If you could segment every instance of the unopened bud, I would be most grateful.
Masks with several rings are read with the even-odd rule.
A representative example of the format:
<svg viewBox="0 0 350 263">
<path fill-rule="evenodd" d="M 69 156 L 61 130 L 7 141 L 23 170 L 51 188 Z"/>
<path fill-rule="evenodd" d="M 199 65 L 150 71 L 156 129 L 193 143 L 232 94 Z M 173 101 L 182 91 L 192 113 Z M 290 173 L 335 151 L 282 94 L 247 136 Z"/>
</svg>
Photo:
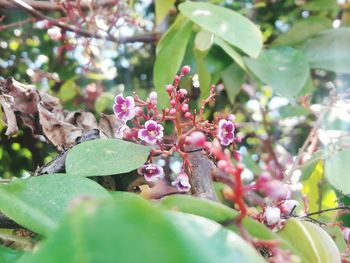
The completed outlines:
<svg viewBox="0 0 350 263">
<path fill-rule="evenodd" d="M 175 115 L 176 113 L 176 109 L 173 108 L 169 110 L 169 114 L 171 115 Z"/>
<path fill-rule="evenodd" d="M 186 111 L 187 113 L 189 109 L 189 105 L 187 104 L 183 104 L 181 107 L 181 111 L 185 113 Z"/>
<path fill-rule="evenodd" d="M 166 91 L 169 93 L 171 93 L 173 89 L 173 85 L 170 85 L 170 84 L 166 86 Z"/>
<path fill-rule="evenodd" d="M 194 145 L 197 146 L 202 146 L 204 145 L 206 141 L 206 137 L 203 132 L 198 131 L 196 131 L 192 133 L 191 134 L 189 137 L 189 142 Z"/>
<path fill-rule="evenodd" d="M 191 113 L 187 111 L 184 115 L 184 117 L 189 119 L 193 116 L 192 115 Z"/>
<path fill-rule="evenodd" d="M 267 207 L 265 211 L 265 217 L 266 221 L 269 226 L 275 225 L 280 219 L 281 213 L 280 209 L 276 207 Z"/>
<path fill-rule="evenodd" d="M 187 74 L 191 71 L 191 68 L 187 65 L 183 67 L 181 71 L 182 75 L 186 75 Z"/>
</svg>

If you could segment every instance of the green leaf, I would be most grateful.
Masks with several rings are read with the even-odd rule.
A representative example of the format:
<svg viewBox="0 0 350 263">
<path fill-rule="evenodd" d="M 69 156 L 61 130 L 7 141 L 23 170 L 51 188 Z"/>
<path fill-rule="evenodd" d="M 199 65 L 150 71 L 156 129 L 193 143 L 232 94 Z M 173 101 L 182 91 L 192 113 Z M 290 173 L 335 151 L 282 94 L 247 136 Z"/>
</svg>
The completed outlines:
<svg viewBox="0 0 350 263">
<path fill-rule="evenodd" d="M 253 59 L 246 57 L 244 59 L 248 68 L 262 81 L 270 86 L 280 95 L 290 98 L 296 96 L 303 87 L 309 75 L 309 71 L 308 62 L 301 51 L 290 47 L 280 47 L 280 48 L 265 50 L 257 59 Z"/>
<path fill-rule="evenodd" d="M 238 52 L 223 40 L 221 38 L 217 37 L 216 36 L 214 41 L 216 45 L 217 45 L 224 50 L 227 54 L 228 55 L 243 69 L 246 70 L 246 67 L 244 63 L 243 58 Z"/>
<path fill-rule="evenodd" d="M 327 232 L 317 225 L 313 223 L 305 221 L 302 221 L 301 223 L 307 231 L 316 247 L 316 250 L 320 258 L 320 263 L 341 263 L 341 257 L 338 249 L 336 245 L 332 239 L 328 234 Z"/>
<path fill-rule="evenodd" d="M 233 104 L 235 100 L 236 95 L 238 94 L 241 89 L 241 87 L 245 80 L 246 75 L 244 71 L 235 63 L 233 63 L 221 73 L 221 77 L 229 100 L 231 104 Z"/>
<path fill-rule="evenodd" d="M 150 147 L 137 144 L 117 139 L 104 139 L 100 140 L 94 140 L 81 143 L 72 148 L 69 152 L 66 161 L 66 170 L 68 174 L 83 176 L 101 176 L 112 175 L 129 172 L 138 168 L 146 162 L 151 149 Z"/>
<path fill-rule="evenodd" d="M 211 76 L 206 66 L 205 62 L 205 58 L 208 52 L 209 51 L 201 51 L 195 48 L 194 50 L 194 54 L 196 59 L 196 66 L 198 73 L 198 77 L 200 85 L 200 97 L 199 101 L 201 101 L 209 96 L 210 92 L 211 80 Z"/>
<path fill-rule="evenodd" d="M 302 106 L 298 105 L 288 105 L 281 107 L 279 111 L 280 117 L 284 119 L 286 118 L 295 117 L 307 116 L 310 115 L 310 110 Z"/>
<path fill-rule="evenodd" d="M 0 246 L 0 263 L 15 263 L 23 254 L 23 252 L 21 251 L 11 249 L 6 247 Z"/>
<path fill-rule="evenodd" d="M 101 113 L 105 111 L 106 109 L 110 109 L 111 110 L 114 103 L 114 101 L 115 95 L 109 92 L 104 92 L 100 95 L 99 95 L 95 102 L 94 107 L 97 113 Z"/>
<path fill-rule="evenodd" d="M 285 33 L 280 35 L 273 43 L 273 46 L 280 45 L 294 45 L 304 41 L 308 38 L 313 36 L 322 31 L 332 28 L 332 20 L 325 17 L 317 16 L 311 16 L 307 18 L 297 21 L 290 30 Z"/>
<path fill-rule="evenodd" d="M 230 221 L 234 219 L 239 215 L 238 212 L 220 203 L 215 202 L 204 199 L 197 198 L 192 196 L 176 195 L 171 195 L 173 196 L 168 196 L 162 199 L 160 203 L 161 205 L 174 210 L 192 214 L 207 218 L 220 223 L 224 223 Z M 243 225 L 250 235 L 258 239 L 265 240 L 277 240 L 281 243 L 281 247 L 285 249 L 293 249 L 288 243 L 281 239 L 274 233 L 264 225 L 252 219 L 253 218 L 246 217 L 243 221 Z M 232 225 L 228 226 L 229 229 L 234 231 L 238 234 L 240 233 L 233 223 Z M 296 253 L 298 252 L 294 251 Z"/>
<path fill-rule="evenodd" d="M 350 163 L 350 149 L 339 151 L 340 152 L 330 153 L 329 155 L 325 160 L 325 174 L 328 180 L 335 188 L 339 190 L 345 195 L 350 194 L 350 183 L 349 179 Z"/>
<path fill-rule="evenodd" d="M 66 102 L 73 99 L 74 98 L 79 94 L 80 90 L 77 84 L 75 83 L 76 77 L 73 78 L 67 81 L 61 86 L 59 91 L 58 96 L 63 102 Z"/>
<path fill-rule="evenodd" d="M 318 68 L 332 71 L 342 73 L 350 73 L 350 28 L 338 28 L 334 29 L 328 30 L 322 33 L 307 41 L 302 48 L 312 68 Z"/>
<path fill-rule="evenodd" d="M 257 57 L 262 49 L 262 36 L 258 27 L 245 17 L 234 11 L 212 4 L 200 2 L 192 2 L 188 1 L 179 5 L 179 9 L 181 13 L 204 29 L 210 32 L 226 41 L 230 44 L 240 49 L 250 56 L 253 57 Z"/>
<path fill-rule="evenodd" d="M 336 16 L 339 13 L 340 7 L 337 3 L 337 1 L 321 0 L 311 0 L 313 1 L 309 1 L 302 6 L 303 10 L 307 10 L 317 12 L 330 12 L 332 16 Z"/>
<path fill-rule="evenodd" d="M 94 202 L 87 202 L 69 214 L 56 232 L 47 239 L 35 254 L 18 262 L 23 263 L 44 263 L 49 262 L 53 263 L 60 262 L 70 263 L 93 262 L 126 262 L 130 263 L 137 262 L 153 263 L 153 262 L 176 263 L 180 262 L 189 263 L 216 262 L 219 257 L 221 262 L 264 262 L 262 258 L 252 247 L 236 234 L 223 228 L 216 223 L 205 218 L 179 213 L 168 213 L 150 206 L 146 201 L 134 199 L 127 200 L 98 203 Z"/>
<path fill-rule="evenodd" d="M 154 82 L 155 88 L 158 94 L 158 99 L 160 107 L 166 107 L 168 104 L 168 97 L 165 88 L 166 84 L 172 84 L 174 77 L 178 71 L 181 66 L 183 60 L 187 45 L 191 35 L 192 31 L 192 23 L 184 17 L 180 16 L 170 28 L 163 36 L 157 46 L 157 54 L 154 69 Z"/>
<path fill-rule="evenodd" d="M 202 30 L 196 34 L 195 40 L 194 44 L 196 49 L 202 52 L 208 51 L 211 47 L 213 43 L 214 36 L 210 32 L 203 30 Z"/>
<path fill-rule="evenodd" d="M 105 198 L 109 197 L 107 191 L 96 183 L 90 180 L 85 178 L 60 174 L 54 175 L 47 175 L 25 179 L 18 179 L 8 184 L 0 184 L 0 211 L 21 225 L 33 231 L 46 236 L 50 231 L 54 229 L 73 200 L 80 197 Z"/>
<path fill-rule="evenodd" d="M 155 7 L 156 19 L 156 23 L 159 25 L 163 20 L 169 12 L 170 10 L 173 6 L 176 1 L 177 0 L 155 0 Z"/>
<path fill-rule="evenodd" d="M 293 218 L 291 218 L 286 221 L 284 228 L 280 231 L 278 233 L 281 237 L 289 242 L 299 253 L 299 255 L 302 255 L 303 262 L 307 262 L 312 263 L 321 262 L 319 254 L 317 253 L 317 249 L 315 244 L 313 241 L 311 236 L 304 226 L 300 220 Z"/>
<path fill-rule="evenodd" d="M 322 163 L 320 163 L 324 158 L 324 151 L 320 150 L 314 153 L 313 153 L 311 158 L 299 168 L 301 170 L 302 174 L 300 178 L 301 181 L 307 180 L 311 176 L 315 169 L 318 164 L 322 165 Z"/>
</svg>

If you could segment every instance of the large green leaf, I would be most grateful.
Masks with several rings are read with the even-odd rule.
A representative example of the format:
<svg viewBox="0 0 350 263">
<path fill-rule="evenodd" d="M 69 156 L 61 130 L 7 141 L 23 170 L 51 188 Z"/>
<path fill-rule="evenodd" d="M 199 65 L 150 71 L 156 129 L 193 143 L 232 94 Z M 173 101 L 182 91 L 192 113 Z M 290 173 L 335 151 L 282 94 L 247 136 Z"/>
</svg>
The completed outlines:
<svg viewBox="0 0 350 263">
<path fill-rule="evenodd" d="M 137 262 L 151 263 L 156 262 L 170 263 L 187 262 L 192 263 L 201 262 L 217 262 L 218 258 L 222 262 L 265 262 L 252 247 L 236 234 L 223 228 L 219 224 L 201 217 L 179 213 L 166 213 L 149 205 L 146 201 L 134 199 L 127 200 L 98 203 L 94 202 L 88 202 L 71 213 L 64 221 L 60 227 L 33 255 L 22 258 L 21 263 L 29 262 L 41 263 L 52 262 L 78 263 L 85 262 L 126 262 L 130 263 Z"/>
<path fill-rule="evenodd" d="M 309 75 L 309 71 L 308 62 L 301 51 L 290 47 L 280 47 L 280 48 L 265 50 L 257 59 L 253 59 L 246 57 L 244 59 L 249 69 L 260 79 L 265 83 L 269 85 L 278 93 L 283 96 L 290 98 L 296 96 L 303 87 L 306 82 Z"/>
<path fill-rule="evenodd" d="M 0 184 L 0 211 L 13 220 L 27 228 L 42 235 L 46 235 L 50 231 L 55 228 L 58 222 L 63 216 L 68 206 L 75 200 L 86 197 L 97 198 L 110 198 L 108 192 L 96 183 L 86 178 L 61 174 L 48 175 L 26 179 L 19 179 L 7 184 Z"/>
<path fill-rule="evenodd" d="M 332 20 L 325 17 L 317 16 L 312 16 L 298 21 L 297 21 L 290 30 L 283 34 L 278 37 L 273 43 L 273 45 L 293 45 L 297 44 L 318 33 L 327 29 L 332 28 Z"/>
<path fill-rule="evenodd" d="M 253 57 L 257 57 L 261 51 L 262 45 L 262 36 L 260 31 L 256 25 L 255 25 L 248 19 L 236 12 L 216 5 L 200 2 L 192 2 L 188 1 L 178 6 L 181 13 L 204 29 L 216 35 L 226 41 L 230 44 L 240 49 L 250 56 Z"/>
<path fill-rule="evenodd" d="M 336 29 L 328 30 L 322 33 L 307 41 L 303 47 L 303 51 L 305 52 L 305 55 L 309 61 L 312 68 L 318 68 L 343 73 L 350 73 L 350 28 L 338 28 Z"/>
<path fill-rule="evenodd" d="M 345 195 L 350 194 L 350 150 L 349 149 L 341 151 L 334 153 L 330 153 L 328 157 L 325 160 L 325 174 L 329 182 L 337 189 L 341 191 Z"/>
<path fill-rule="evenodd" d="M 293 218 L 287 219 L 287 221 L 283 229 L 277 233 L 284 239 L 288 240 L 290 244 L 295 247 L 302 256 L 303 262 L 313 263 L 317 263 L 321 262 L 320 257 L 317 251 L 316 245 L 314 243 L 311 236 L 303 225 L 300 220 Z"/>
<path fill-rule="evenodd" d="M 316 247 L 317 252 L 320 258 L 320 262 L 323 263 L 341 263 L 341 257 L 338 249 L 336 245 L 332 239 L 327 232 L 317 225 L 313 223 L 305 221 L 302 221 L 301 223 L 307 231 L 311 237 L 312 240 Z"/>
<path fill-rule="evenodd" d="M 188 20 L 182 16 L 179 16 L 175 22 L 170 28 L 163 36 L 157 46 L 157 54 L 154 69 L 154 82 L 155 88 L 158 93 L 159 98 L 158 100 L 161 107 L 167 106 L 167 100 L 168 102 L 167 94 L 165 88 L 166 84 L 172 84 L 174 77 L 178 71 L 180 67 L 184 57 L 186 50 L 186 48 L 192 32 L 192 23 Z"/>
<path fill-rule="evenodd" d="M 145 146 L 117 139 L 107 139 L 105 140 L 98 140 L 88 141 L 77 145 L 69 151 L 66 161 L 66 170 L 68 174 L 83 176 L 102 176 L 111 175 L 129 172 L 136 169 L 145 163 L 148 157 L 151 148 Z"/>
<path fill-rule="evenodd" d="M 244 64 L 243 58 L 236 50 L 223 40 L 218 37 L 215 37 L 215 44 L 222 48 L 227 54 L 228 55 L 243 69 L 246 70 L 246 68 Z"/>
<path fill-rule="evenodd" d="M 23 252 L 21 251 L 14 250 L 6 247 L 0 246 L 0 263 L 15 263 L 23 254 Z"/>
</svg>

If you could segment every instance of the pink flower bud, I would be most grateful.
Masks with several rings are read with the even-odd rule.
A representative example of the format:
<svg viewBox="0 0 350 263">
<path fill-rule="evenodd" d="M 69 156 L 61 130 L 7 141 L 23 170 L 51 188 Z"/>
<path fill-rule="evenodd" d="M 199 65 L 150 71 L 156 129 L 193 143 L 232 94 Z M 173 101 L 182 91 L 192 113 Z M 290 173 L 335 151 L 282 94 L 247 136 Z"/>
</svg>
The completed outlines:
<svg viewBox="0 0 350 263">
<path fill-rule="evenodd" d="M 350 233 L 350 228 L 346 227 L 343 227 L 341 231 L 342 231 L 343 236 L 347 243 L 348 241 L 349 243 Z"/>
<path fill-rule="evenodd" d="M 281 216 L 281 212 L 279 208 L 275 207 L 267 207 L 265 211 L 265 217 L 267 224 L 267 225 L 272 226 L 279 222 Z"/>
<path fill-rule="evenodd" d="M 176 113 L 176 109 L 173 108 L 169 110 L 169 114 L 171 115 L 175 115 Z"/>
<path fill-rule="evenodd" d="M 53 27 L 49 29 L 48 30 L 47 32 L 50 38 L 51 39 L 55 41 L 60 40 L 62 36 L 61 31 L 61 29 L 57 27 Z"/>
<path fill-rule="evenodd" d="M 157 92 L 153 91 L 149 94 L 149 97 L 147 98 L 147 102 L 153 105 L 156 105 L 157 103 Z"/>
<path fill-rule="evenodd" d="M 241 162 L 242 161 L 242 157 L 240 153 L 237 151 L 233 151 L 233 157 L 236 161 Z"/>
<path fill-rule="evenodd" d="M 284 203 L 288 209 L 289 210 L 288 213 L 290 213 L 295 207 L 299 206 L 299 202 L 295 200 L 285 200 Z"/>
<path fill-rule="evenodd" d="M 185 103 L 185 105 L 184 103 L 181 107 L 181 111 L 185 113 L 186 111 L 187 113 L 189 109 L 189 105 Z"/>
<path fill-rule="evenodd" d="M 184 115 L 184 117 L 190 119 L 192 116 L 193 115 L 189 112 L 186 112 Z"/>
<path fill-rule="evenodd" d="M 184 75 L 188 74 L 191 70 L 191 68 L 187 65 L 183 67 L 181 71 L 182 74 Z"/>
<path fill-rule="evenodd" d="M 170 103 L 173 108 L 176 104 L 176 100 L 171 100 Z"/>
<path fill-rule="evenodd" d="M 174 85 L 170 85 L 170 84 L 166 86 L 166 91 L 169 93 L 171 93 L 174 87 L 172 86 Z"/>
<path fill-rule="evenodd" d="M 179 93 L 181 96 L 182 97 L 188 96 L 187 95 L 188 93 L 186 89 L 181 89 L 180 88 Z"/>
<path fill-rule="evenodd" d="M 226 170 L 227 164 L 228 166 L 227 161 L 223 160 L 219 160 L 217 164 L 217 166 L 221 171 L 225 172 Z"/>
<path fill-rule="evenodd" d="M 193 131 L 189 137 L 189 142 L 193 145 L 198 146 L 202 146 L 204 145 L 206 141 L 206 137 L 203 133 L 199 131 L 195 131 L 194 133 Z"/>
</svg>

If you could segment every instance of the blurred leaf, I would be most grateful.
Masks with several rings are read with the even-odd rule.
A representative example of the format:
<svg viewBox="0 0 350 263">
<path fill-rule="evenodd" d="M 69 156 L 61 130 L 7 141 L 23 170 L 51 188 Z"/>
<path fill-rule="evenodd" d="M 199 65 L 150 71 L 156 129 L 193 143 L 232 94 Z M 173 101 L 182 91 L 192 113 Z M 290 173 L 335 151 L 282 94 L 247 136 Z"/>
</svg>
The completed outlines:
<svg viewBox="0 0 350 263">
<path fill-rule="evenodd" d="M 344 253 L 346 251 L 347 247 L 347 245 L 343 236 L 340 226 L 335 225 L 333 226 L 327 226 L 324 228 L 325 230 L 335 243 L 338 249 L 341 253 Z"/>
<path fill-rule="evenodd" d="M 18 179 L 8 184 L 0 184 L 0 211 L 10 218 L 32 231 L 46 236 L 50 231 L 54 229 L 63 216 L 65 212 L 75 198 L 76 202 L 79 198 L 93 197 L 91 198 L 108 198 L 109 196 L 106 190 L 93 181 L 85 178 L 60 174 L 54 175 L 45 175 L 38 177 L 34 177 L 27 179 Z"/>
<path fill-rule="evenodd" d="M 66 218 L 58 230 L 50 236 L 36 253 L 19 261 L 23 263 L 28 262 L 42 263 L 51 262 L 79 263 L 84 262 L 125 262 L 132 263 L 141 261 L 147 263 L 160 262 L 175 263 L 182 262 L 186 263 L 205 262 L 216 262 L 219 257 L 221 262 L 265 262 L 252 247 L 236 234 L 225 229 L 216 223 L 201 217 L 179 213 L 166 213 L 151 206 L 143 200 L 131 199 L 127 200 L 99 203 L 87 202 L 71 213 Z"/>
<path fill-rule="evenodd" d="M 335 192 L 329 183 L 325 180 L 324 175 L 323 165 L 324 161 L 319 161 L 311 175 L 308 179 L 303 181 L 303 186 L 302 193 L 308 197 L 309 212 L 315 212 L 324 209 L 332 208 L 337 207 L 337 197 Z M 322 213 L 322 218 L 329 219 L 333 217 L 337 211 L 330 211 Z M 321 215 L 316 215 L 311 217 L 320 219 Z"/>
<path fill-rule="evenodd" d="M 251 57 L 257 57 L 261 51 L 262 45 L 262 36 L 258 27 L 245 17 L 234 11 L 222 7 L 207 3 L 188 1 L 179 5 L 179 9 L 181 13 L 204 29 L 223 39 L 232 45 L 239 48 Z"/>
<path fill-rule="evenodd" d="M 71 79 L 64 82 L 64 83 L 60 88 L 58 95 L 62 102 L 66 102 L 73 99 L 79 94 L 80 90 L 78 86 L 75 82 L 76 77 L 75 77 Z"/>
<path fill-rule="evenodd" d="M 322 129 L 327 130 L 333 130 L 342 131 L 346 132 L 350 130 L 350 113 L 344 103 L 342 104 L 334 105 L 329 111 L 328 110 L 322 120 L 321 125 Z"/>
<path fill-rule="evenodd" d="M 100 95 L 99 95 L 95 102 L 94 107 L 97 113 L 101 113 L 105 111 L 106 109 L 110 109 L 111 110 L 114 103 L 114 101 L 115 95 L 109 92 L 104 92 Z"/>
<path fill-rule="evenodd" d="M 313 92 L 315 87 L 314 86 L 313 81 L 310 75 L 311 74 L 309 74 L 307 79 L 303 87 L 299 92 L 297 95 L 298 97 L 310 94 Z"/>
<path fill-rule="evenodd" d="M 261 167 L 253 160 L 250 154 L 243 154 L 243 162 L 247 169 L 248 168 L 254 174 L 261 174 L 263 171 Z"/>
<path fill-rule="evenodd" d="M 220 223 L 224 223 L 235 219 L 239 215 L 238 212 L 220 203 L 214 202 L 209 200 L 197 198 L 192 196 L 176 195 L 171 195 L 173 196 L 168 196 L 161 199 L 161 205 L 173 210 L 192 214 L 204 217 L 209 219 Z M 244 227 L 252 237 L 263 240 L 277 240 L 281 243 L 281 247 L 285 249 L 293 249 L 288 243 L 281 239 L 274 233 L 268 228 L 264 225 L 256 221 L 249 217 L 246 217 L 243 221 L 243 225 Z M 228 226 L 228 228 L 234 231 L 238 234 L 240 233 L 239 229 L 233 224 Z M 298 251 L 293 251 L 296 253 Z"/>
<path fill-rule="evenodd" d="M 308 233 L 310 235 L 313 242 L 315 244 L 316 250 L 320 258 L 319 262 L 324 263 L 340 263 L 342 262 L 340 254 L 338 249 L 336 245 L 332 239 L 328 234 L 327 232 L 317 225 L 313 223 L 305 221 L 301 222 Z"/>
<path fill-rule="evenodd" d="M 245 72 L 235 63 L 233 63 L 221 73 L 222 80 L 229 100 L 231 104 L 233 104 L 235 100 L 236 95 L 238 94 L 241 89 L 241 87 L 245 80 L 246 76 Z"/>
<path fill-rule="evenodd" d="M 342 73 L 350 73 L 350 28 L 336 28 L 324 32 L 307 41 L 302 48 L 312 68 L 318 68 L 332 71 Z"/>
<path fill-rule="evenodd" d="M 173 7 L 176 0 L 155 0 L 155 5 L 156 23 L 159 25 L 163 20 L 169 12 L 172 7 Z"/>
<path fill-rule="evenodd" d="M 257 59 L 253 59 L 246 57 L 244 59 L 248 67 L 259 79 L 273 88 L 280 95 L 290 98 L 296 96 L 303 87 L 309 75 L 309 69 L 307 61 L 301 51 L 290 47 L 280 47 L 280 48 L 265 50 Z"/>
<path fill-rule="evenodd" d="M 154 82 L 155 88 L 158 94 L 158 100 L 161 108 L 167 107 L 168 103 L 168 99 L 167 94 L 165 88 L 167 84 L 172 84 L 174 77 L 180 68 L 183 60 L 187 45 L 191 35 L 192 29 L 192 23 L 184 17 L 180 16 L 170 28 L 163 36 L 157 46 L 157 55 L 154 68 Z"/>
<path fill-rule="evenodd" d="M 310 115 L 310 110 L 309 110 L 306 108 L 299 105 L 287 105 L 285 106 L 284 106 L 279 109 L 279 113 L 281 118 L 285 119 L 285 118 L 306 116 Z"/>
<path fill-rule="evenodd" d="M 145 146 L 117 139 L 104 139 L 100 140 L 96 140 L 84 142 L 73 147 L 69 152 L 65 164 L 67 173 L 74 175 L 85 176 L 102 176 L 126 173 L 136 169 L 143 165 L 147 159 L 151 149 L 150 147 Z"/>
<path fill-rule="evenodd" d="M 329 182 L 338 190 L 342 192 L 342 194 L 346 195 L 350 194 L 350 180 L 349 176 L 350 168 L 350 150 L 348 149 L 333 153 L 329 153 L 329 156 L 325 160 L 325 174 Z"/>
<path fill-rule="evenodd" d="M 293 218 L 289 218 L 286 223 L 283 229 L 278 232 L 278 233 L 283 239 L 288 240 L 291 245 L 299 252 L 299 255 L 302 255 L 302 262 L 307 262 L 312 263 L 321 262 L 320 257 L 317 251 L 317 248 L 313 241 L 311 236 L 306 229 L 301 221 L 297 219 Z"/>
<path fill-rule="evenodd" d="M 302 181 L 309 179 L 309 178 L 314 171 L 317 165 L 322 165 L 322 163 L 321 163 L 324 158 L 324 151 L 320 150 L 314 153 L 313 153 L 311 158 L 299 168 L 301 170 L 302 174 L 300 178 L 301 182 Z"/>
<path fill-rule="evenodd" d="M 337 3 L 337 1 L 321 0 L 311 0 L 313 1 L 309 1 L 303 5 L 302 6 L 304 10 L 306 10 L 320 12 L 324 11 L 329 12 L 333 15 L 337 15 L 340 9 L 340 7 Z"/>
<path fill-rule="evenodd" d="M 317 16 L 311 16 L 304 19 L 297 21 L 290 30 L 282 34 L 273 42 L 273 46 L 280 45 L 293 45 L 297 44 L 318 33 L 327 29 L 332 28 L 332 20 L 325 17 Z"/>
<path fill-rule="evenodd" d="M 243 57 L 232 47 L 223 40 L 220 38 L 216 36 L 215 39 L 215 44 L 222 48 L 242 69 L 246 70 L 246 68 L 244 64 Z"/>
<path fill-rule="evenodd" d="M 15 250 L 2 246 L 0 246 L 0 263 L 15 263 L 23 254 L 23 252 L 21 251 Z"/>
</svg>

